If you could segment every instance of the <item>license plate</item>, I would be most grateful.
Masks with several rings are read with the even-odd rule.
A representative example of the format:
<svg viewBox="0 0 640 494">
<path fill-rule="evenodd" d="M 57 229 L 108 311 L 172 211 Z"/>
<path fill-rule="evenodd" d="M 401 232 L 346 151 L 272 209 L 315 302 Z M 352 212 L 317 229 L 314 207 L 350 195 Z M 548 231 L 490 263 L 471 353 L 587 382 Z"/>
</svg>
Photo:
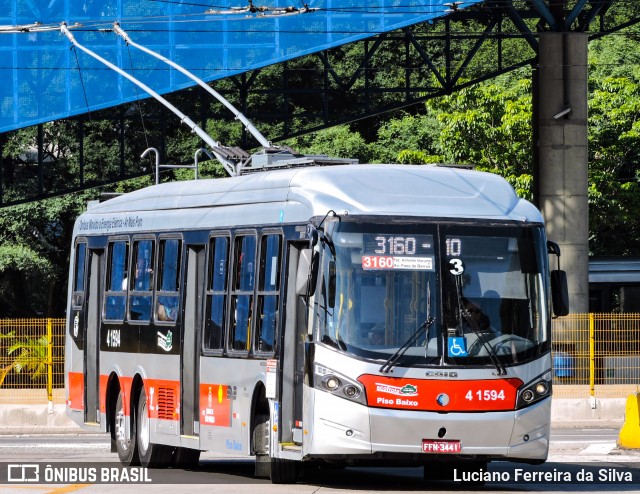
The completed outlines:
<svg viewBox="0 0 640 494">
<path fill-rule="evenodd" d="M 436 440 L 422 439 L 422 451 L 426 453 L 452 454 L 456 454 L 461 452 L 461 444 L 459 440 Z"/>
</svg>

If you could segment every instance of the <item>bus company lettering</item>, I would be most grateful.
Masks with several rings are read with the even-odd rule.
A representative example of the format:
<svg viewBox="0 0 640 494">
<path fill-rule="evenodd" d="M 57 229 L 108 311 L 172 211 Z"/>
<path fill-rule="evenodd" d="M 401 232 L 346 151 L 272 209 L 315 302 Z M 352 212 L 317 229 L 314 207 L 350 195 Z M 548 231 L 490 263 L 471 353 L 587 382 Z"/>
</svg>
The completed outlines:
<svg viewBox="0 0 640 494">
<path fill-rule="evenodd" d="M 143 217 L 137 216 L 130 216 L 81 220 L 79 222 L 79 231 L 107 231 L 128 228 L 142 228 L 143 224 Z"/>
<path fill-rule="evenodd" d="M 418 396 L 418 391 L 417 386 L 410 384 L 406 384 L 402 386 L 395 386 L 388 384 L 380 383 L 376 383 L 376 391 L 379 393 L 383 393 L 401 396 Z"/>
<path fill-rule="evenodd" d="M 418 396 L 418 390 L 417 386 L 410 384 L 405 384 L 401 386 L 397 386 L 381 383 L 376 383 L 376 393 L 389 394 L 396 396 L 396 398 L 390 398 L 378 395 L 376 398 L 376 404 L 381 405 L 394 405 L 410 407 L 418 407 L 419 403 L 417 400 L 406 399 L 409 397 Z"/>
</svg>

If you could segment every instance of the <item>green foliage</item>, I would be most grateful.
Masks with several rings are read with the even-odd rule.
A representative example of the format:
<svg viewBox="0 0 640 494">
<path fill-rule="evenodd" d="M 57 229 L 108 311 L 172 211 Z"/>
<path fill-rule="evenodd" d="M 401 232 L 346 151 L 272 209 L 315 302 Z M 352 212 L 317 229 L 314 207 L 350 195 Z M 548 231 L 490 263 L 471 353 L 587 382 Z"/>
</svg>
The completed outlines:
<svg viewBox="0 0 640 494">
<path fill-rule="evenodd" d="M 88 199 L 95 197 L 95 192 L 79 193 L 2 209 L 0 216 L 0 317 L 32 317 L 38 315 L 58 315 L 64 313 L 66 302 L 65 290 L 68 273 L 68 263 L 74 219 L 84 210 Z"/>
<path fill-rule="evenodd" d="M 34 380 L 41 376 L 47 369 L 49 363 L 48 350 L 50 344 L 47 338 L 44 336 L 34 338 L 26 337 L 19 337 L 13 332 L 6 334 L 0 334 L 0 341 L 6 341 L 9 346 L 7 349 L 7 355 L 13 358 L 11 362 L 0 370 L 0 385 L 1 387 L 8 373 L 13 369 L 17 374 L 25 371 L 31 373 L 31 379 Z"/>
<path fill-rule="evenodd" d="M 521 70 L 519 79 L 510 84 L 505 84 L 513 80 L 512 74 L 507 78 L 499 78 L 490 83 L 478 84 L 461 90 L 449 96 L 428 101 L 427 105 L 428 111 L 435 112 L 442 127 L 438 139 L 438 147 L 447 162 L 472 163 L 483 169 L 501 174 L 505 176 L 519 175 L 531 169 L 531 106 L 530 73 Z"/>
<path fill-rule="evenodd" d="M 48 260 L 43 258 L 30 248 L 24 245 L 4 244 L 0 246 L 0 273 L 6 273 L 10 271 L 19 272 L 24 272 L 34 274 L 45 280 L 51 276 L 52 265 Z"/>
<path fill-rule="evenodd" d="M 369 147 L 362 136 L 359 133 L 351 131 L 348 126 L 342 125 L 300 137 L 290 139 L 286 143 L 298 152 L 306 154 L 326 154 L 331 157 L 350 158 L 358 159 L 360 162 L 365 163 L 370 161 Z"/>
<path fill-rule="evenodd" d="M 441 161 L 436 157 L 437 149 L 437 137 L 440 130 L 440 125 L 436 117 L 431 114 L 424 115 L 405 115 L 400 118 L 395 118 L 382 124 L 378 130 L 377 141 L 371 144 L 375 161 L 383 163 L 427 163 Z M 417 151 L 419 154 L 410 154 Z"/>
<path fill-rule="evenodd" d="M 399 152 L 397 159 L 397 163 L 404 164 L 423 164 L 440 163 L 443 161 L 441 156 L 435 155 L 430 155 L 423 151 L 417 150 L 412 150 L 406 149 Z"/>
<path fill-rule="evenodd" d="M 640 248 L 640 196 L 639 192 L 640 146 L 640 80 L 628 77 L 616 77 L 594 82 L 590 107 L 590 131 L 589 135 L 590 157 L 589 192 L 590 214 L 590 250 L 597 255 L 636 255 Z"/>
</svg>

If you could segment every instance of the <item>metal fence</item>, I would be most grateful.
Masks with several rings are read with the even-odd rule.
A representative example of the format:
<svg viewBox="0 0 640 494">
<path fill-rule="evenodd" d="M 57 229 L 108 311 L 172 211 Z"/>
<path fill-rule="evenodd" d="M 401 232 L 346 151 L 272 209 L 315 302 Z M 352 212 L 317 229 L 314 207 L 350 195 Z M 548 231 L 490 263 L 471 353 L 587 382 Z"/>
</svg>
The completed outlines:
<svg viewBox="0 0 640 494">
<path fill-rule="evenodd" d="M 640 313 L 605 313 L 591 313 L 587 314 L 574 314 L 553 320 L 553 339 L 554 395 L 565 397 L 624 397 L 628 394 L 638 391 L 640 384 Z"/>
<path fill-rule="evenodd" d="M 590 397 L 625 397 L 630 393 L 637 392 L 640 385 L 640 314 L 575 314 L 553 320 L 553 364 L 554 396 L 579 398 Z M 0 404 L 65 402 L 64 385 L 64 349 L 65 319 L 61 318 L 0 320 L 0 376 L 5 375 L 0 385 Z"/>
<path fill-rule="evenodd" d="M 32 319 L 0 319 L 0 404 L 28 403 L 64 403 L 64 350 L 65 318 L 34 318 Z"/>
</svg>

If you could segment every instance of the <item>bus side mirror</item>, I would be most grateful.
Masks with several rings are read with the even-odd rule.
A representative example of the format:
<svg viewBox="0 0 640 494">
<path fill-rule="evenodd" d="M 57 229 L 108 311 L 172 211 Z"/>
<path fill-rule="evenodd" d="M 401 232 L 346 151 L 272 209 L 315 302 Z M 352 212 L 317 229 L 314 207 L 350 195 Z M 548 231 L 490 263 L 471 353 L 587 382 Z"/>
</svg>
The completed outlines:
<svg viewBox="0 0 640 494">
<path fill-rule="evenodd" d="M 569 302 L 566 272 L 562 270 L 553 270 L 550 272 L 551 280 L 551 284 L 552 306 L 554 314 L 557 317 L 569 315 Z"/>
<path fill-rule="evenodd" d="M 319 253 L 311 250 L 313 249 L 301 249 L 298 261 L 298 266 L 296 278 L 296 294 L 302 296 L 311 296 L 314 294 L 316 285 L 319 265 Z"/>
</svg>

